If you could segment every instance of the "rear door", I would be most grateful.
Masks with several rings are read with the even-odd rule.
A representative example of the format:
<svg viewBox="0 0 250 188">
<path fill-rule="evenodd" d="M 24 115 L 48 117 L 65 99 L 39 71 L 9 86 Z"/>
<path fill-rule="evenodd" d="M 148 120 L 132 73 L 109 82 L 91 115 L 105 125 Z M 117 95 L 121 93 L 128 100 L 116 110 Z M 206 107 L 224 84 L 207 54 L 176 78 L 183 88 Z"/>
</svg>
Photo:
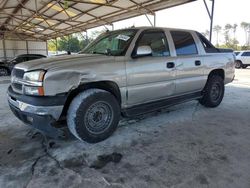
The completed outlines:
<svg viewBox="0 0 250 188">
<path fill-rule="evenodd" d="M 171 30 L 173 31 L 170 31 L 173 41 L 175 49 L 176 55 L 176 89 L 175 94 L 177 95 L 181 95 L 186 93 L 190 93 L 201 90 L 204 86 L 205 79 L 204 74 L 204 66 L 203 61 L 202 63 L 203 58 L 198 52 L 198 48 L 196 44 L 193 35 L 195 35 L 191 32 L 175 30 Z"/>
<path fill-rule="evenodd" d="M 246 51 L 248 52 L 243 52 L 241 56 L 242 63 L 245 64 L 249 64 L 250 66 L 250 52 Z"/>
<path fill-rule="evenodd" d="M 175 70 L 174 66 L 168 68 L 168 62 L 174 64 L 174 58 L 170 56 L 170 52 L 167 38 L 164 30 L 156 29 L 150 29 L 142 32 L 138 38 L 134 48 L 135 53 L 140 46 L 149 46 L 152 50 L 152 54 L 148 56 L 133 58 L 126 62 L 127 80 L 127 88 L 128 100 L 127 102 L 128 106 L 145 103 L 158 100 L 165 98 L 174 94 L 175 86 Z"/>
</svg>

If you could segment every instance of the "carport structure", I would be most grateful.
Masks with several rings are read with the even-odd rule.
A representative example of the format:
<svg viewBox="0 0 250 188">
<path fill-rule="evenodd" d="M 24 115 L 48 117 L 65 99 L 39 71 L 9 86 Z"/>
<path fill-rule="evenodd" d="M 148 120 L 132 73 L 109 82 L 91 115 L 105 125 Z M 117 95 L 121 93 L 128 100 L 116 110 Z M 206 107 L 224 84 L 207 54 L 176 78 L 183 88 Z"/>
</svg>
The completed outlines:
<svg viewBox="0 0 250 188">
<path fill-rule="evenodd" d="M 0 37 L 5 39 L 10 38 L 12 35 L 19 36 L 23 41 L 31 38 L 37 40 L 45 41 L 59 37 L 66 36 L 75 33 L 83 32 L 89 29 L 104 25 L 112 25 L 113 22 L 119 21 L 142 15 L 151 15 L 155 16 L 155 12 L 161 10 L 191 2 L 197 1 L 195 0 L 3 0 L 0 4 Z M 203 0 L 207 8 L 209 15 L 212 21 L 212 15 L 209 10 L 206 1 Z"/>
</svg>

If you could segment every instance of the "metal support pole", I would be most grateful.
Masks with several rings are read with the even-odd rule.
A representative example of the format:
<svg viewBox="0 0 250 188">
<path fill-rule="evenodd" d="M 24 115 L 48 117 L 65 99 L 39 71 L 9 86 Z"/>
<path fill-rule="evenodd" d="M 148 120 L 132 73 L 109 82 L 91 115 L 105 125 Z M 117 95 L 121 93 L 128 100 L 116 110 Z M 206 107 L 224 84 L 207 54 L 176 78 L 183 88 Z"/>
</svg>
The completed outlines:
<svg viewBox="0 0 250 188">
<path fill-rule="evenodd" d="M 210 39 L 209 37 L 211 43 L 212 40 L 213 26 L 214 10 L 215 2 L 215 0 L 212 0 L 212 10 L 211 14 L 210 27 Z"/>
<path fill-rule="evenodd" d="M 89 43 L 88 33 L 86 29 L 86 39 L 88 45 Z"/>
<path fill-rule="evenodd" d="M 212 39 L 213 27 L 213 25 L 214 12 L 215 0 L 211 0 L 212 2 L 212 8 L 210 13 L 206 0 L 203 0 L 205 7 L 207 11 L 208 15 L 210 19 L 210 28 L 209 39 L 211 43 Z"/>
<path fill-rule="evenodd" d="M 26 50 L 27 54 L 29 54 L 29 50 L 28 47 L 29 49 L 28 45 L 28 41 L 26 39 Z"/>
<path fill-rule="evenodd" d="M 154 27 L 156 27 L 156 12 L 154 15 Z"/>
<path fill-rule="evenodd" d="M 46 40 L 46 56 L 48 56 L 48 40 Z"/>
<path fill-rule="evenodd" d="M 2 41 L 3 43 L 3 48 L 4 56 L 4 60 L 7 60 L 7 56 L 6 51 L 5 41 L 4 36 Z"/>
<path fill-rule="evenodd" d="M 147 14 L 145 14 L 146 17 L 152 27 L 154 27 L 154 25 L 149 18 Z"/>
<path fill-rule="evenodd" d="M 57 38 L 55 38 L 56 46 L 56 55 L 58 55 L 58 47 Z"/>
</svg>

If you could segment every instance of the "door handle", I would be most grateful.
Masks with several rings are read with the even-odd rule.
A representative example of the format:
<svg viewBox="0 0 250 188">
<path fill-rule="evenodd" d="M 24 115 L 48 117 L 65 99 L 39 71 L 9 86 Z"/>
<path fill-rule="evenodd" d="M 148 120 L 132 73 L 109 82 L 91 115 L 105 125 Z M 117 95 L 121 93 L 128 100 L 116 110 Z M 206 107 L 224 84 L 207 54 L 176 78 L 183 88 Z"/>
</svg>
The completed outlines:
<svg viewBox="0 0 250 188">
<path fill-rule="evenodd" d="M 195 65 L 198 66 L 202 65 L 201 64 L 201 62 L 202 61 L 199 60 L 195 61 Z"/>
<path fill-rule="evenodd" d="M 173 62 L 168 62 L 166 65 L 167 68 L 170 69 L 175 67 L 175 63 Z"/>
</svg>

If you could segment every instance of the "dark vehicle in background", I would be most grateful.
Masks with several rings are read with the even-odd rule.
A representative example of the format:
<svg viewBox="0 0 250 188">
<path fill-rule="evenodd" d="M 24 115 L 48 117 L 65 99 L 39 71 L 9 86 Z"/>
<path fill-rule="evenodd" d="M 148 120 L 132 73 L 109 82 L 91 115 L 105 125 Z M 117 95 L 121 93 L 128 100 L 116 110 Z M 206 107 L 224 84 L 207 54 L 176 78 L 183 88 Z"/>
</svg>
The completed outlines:
<svg viewBox="0 0 250 188">
<path fill-rule="evenodd" d="M 19 55 L 12 59 L 12 60 L 5 62 L 0 63 L 0 76 L 6 76 L 10 75 L 11 72 L 14 66 L 17 64 L 28 61 L 37 59 L 46 58 L 46 56 L 39 54 L 21 54 L 23 55 Z"/>
</svg>

